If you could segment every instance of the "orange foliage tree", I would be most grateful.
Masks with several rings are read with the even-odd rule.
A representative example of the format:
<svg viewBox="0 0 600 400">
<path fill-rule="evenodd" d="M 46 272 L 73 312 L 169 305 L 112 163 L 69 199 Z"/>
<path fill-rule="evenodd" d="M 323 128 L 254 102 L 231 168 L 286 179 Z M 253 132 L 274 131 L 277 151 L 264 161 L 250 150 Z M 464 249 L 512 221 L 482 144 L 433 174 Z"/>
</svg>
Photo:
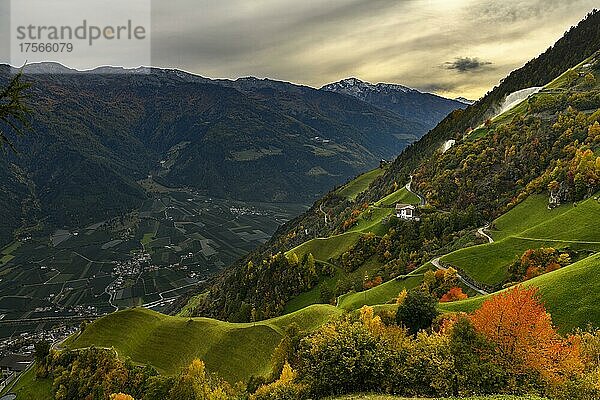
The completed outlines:
<svg viewBox="0 0 600 400">
<path fill-rule="evenodd" d="M 507 291 L 499 294 L 484 302 L 481 307 L 470 317 L 476 330 L 485 336 L 487 340 L 494 344 L 490 357 L 510 374 L 523 376 L 535 371 L 542 378 L 551 383 L 556 384 L 581 373 L 583 367 L 580 358 L 580 343 L 576 337 L 562 338 L 558 333 L 552 323 L 551 319 L 540 299 L 538 288 L 524 288 L 519 285 Z"/>
<path fill-rule="evenodd" d="M 452 287 L 450 290 L 441 297 L 440 302 L 450 302 L 467 299 L 468 295 L 464 293 L 460 287 Z"/>
</svg>

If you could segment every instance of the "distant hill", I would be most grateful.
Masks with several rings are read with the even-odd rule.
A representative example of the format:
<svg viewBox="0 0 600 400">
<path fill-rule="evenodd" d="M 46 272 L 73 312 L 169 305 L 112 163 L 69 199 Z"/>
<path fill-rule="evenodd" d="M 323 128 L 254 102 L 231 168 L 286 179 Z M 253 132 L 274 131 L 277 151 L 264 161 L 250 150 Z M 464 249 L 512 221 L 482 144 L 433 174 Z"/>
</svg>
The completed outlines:
<svg viewBox="0 0 600 400">
<path fill-rule="evenodd" d="M 466 107 L 467 103 L 463 101 L 444 98 L 430 93 L 424 93 L 417 90 L 396 84 L 379 83 L 373 84 L 354 78 L 350 78 L 323 86 L 321 90 L 345 94 L 358 98 L 377 107 L 391 111 L 403 117 L 416 120 L 424 124 L 428 130 L 434 127 L 442 119 L 454 110 Z"/>
<path fill-rule="evenodd" d="M 154 180 L 169 187 L 186 186 L 215 197 L 233 198 L 242 200 L 309 203 L 328 190 L 360 172 L 378 165 L 381 158 L 391 159 L 427 131 L 427 124 L 415 118 L 405 118 L 352 97 L 277 81 L 246 78 L 235 81 L 209 79 L 176 70 L 145 68 L 130 70 L 108 67 L 85 72 L 76 71 L 55 63 L 27 65 L 24 79 L 32 84 L 28 100 L 33 110 L 33 131 L 24 137 L 14 139 L 21 154 L 2 157 L 0 188 L 10 195 L 2 200 L 0 243 L 8 242 L 14 230 L 24 225 L 29 227 L 42 218 L 46 226 L 77 226 L 117 215 L 140 205 L 146 195 L 137 181 L 151 174 Z M 4 64 L 0 69 L 0 86 L 5 85 L 14 71 Z"/>
</svg>

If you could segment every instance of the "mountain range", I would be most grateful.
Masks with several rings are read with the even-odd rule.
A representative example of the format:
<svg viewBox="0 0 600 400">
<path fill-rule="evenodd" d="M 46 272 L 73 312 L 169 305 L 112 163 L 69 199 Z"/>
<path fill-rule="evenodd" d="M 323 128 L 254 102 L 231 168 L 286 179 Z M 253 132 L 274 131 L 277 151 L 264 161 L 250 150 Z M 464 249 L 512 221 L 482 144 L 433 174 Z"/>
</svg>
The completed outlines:
<svg viewBox="0 0 600 400">
<path fill-rule="evenodd" d="M 350 95 L 382 109 L 388 110 L 406 118 L 416 118 L 427 126 L 428 130 L 434 127 L 442 119 L 452 111 L 458 108 L 464 108 L 466 104 L 471 104 L 465 99 L 461 100 L 457 99 L 453 100 L 441 97 L 434 94 L 426 93 L 401 85 L 381 83 L 373 84 L 354 78 L 350 78 L 323 86 L 320 90 L 323 90 Z"/>
<path fill-rule="evenodd" d="M 0 243 L 7 241 L 15 230 L 22 227 L 45 227 L 79 226 L 120 214 L 139 205 L 147 195 L 137 182 L 151 175 L 153 180 L 168 187 L 185 186 L 212 196 L 250 201 L 310 203 L 328 189 L 379 163 L 381 158 L 391 159 L 433 126 L 432 118 L 440 119 L 451 109 L 465 106 L 450 100 L 429 101 L 432 95 L 409 91 L 406 96 L 436 117 L 425 118 L 382 108 L 351 96 L 265 79 L 212 80 L 177 70 L 150 68 L 127 69 L 107 67 L 81 72 L 53 63 L 31 64 L 24 68 L 24 79 L 32 84 L 28 100 L 35 105 L 31 133 L 14 140 L 19 153 L 0 158 L 1 187 L 4 193 Z M 6 84 L 14 69 L 6 65 L 0 67 L 0 84 Z"/>
<path fill-rule="evenodd" d="M 21 399 L 81 398 L 81 393 L 104 393 L 146 399 L 219 397 L 260 399 L 349 398 L 330 395 L 401 398 L 530 399 L 599 399 L 598 379 L 600 230 L 596 227 L 600 216 L 600 11 L 593 11 L 545 52 L 513 72 L 485 96 L 466 108 L 454 110 L 420 139 L 406 147 L 395 160 L 370 169 L 319 197 L 307 211 L 281 226 L 271 239 L 214 278 L 179 288 L 188 291 L 169 306 L 173 316 L 150 310 L 154 305 L 121 309 L 85 324 L 61 344 L 62 352 L 55 354 L 50 345 L 13 388 Z M 273 158 L 279 150 L 304 171 L 307 153 L 289 154 L 310 142 L 324 146 L 342 138 L 344 127 L 356 124 L 361 128 L 347 133 L 357 148 L 383 152 L 390 130 L 362 142 L 358 131 L 375 133 L 377 125 L 405 120 L 396 113 L 355 97 L 367 91 L 372 102 L 381 93 L 411 91 L 402 87 L 384 88 L 352 80 L 336 86 L 353 88 L 342 94 L 252 78 L 212 83 L 175 71 L 160 70 L 143 78 L 134 72 L 117 78 L 99 75 L 80 81 L 77 74 L 45 80 L 42 92 L 34 93 L 44 115 L 57 114 L 64 128 L 56 131 L 36 115 L 37 130 L 18 143 L 33 159 L 3 166 L 2 184 L 14 191 L 1 204 L 25 204 L 43 214 L 50 195 L 39 176 L 67 186 L 66 194 L 89 201 L 78 189 L 88 175 L 98 178 L 98 188 L 111 191 L 111 181 L 120 178 L 125 185 L 117 190 L 136 200 L 137 180 L 149 174 L 162 184 L 183 184 L 205 189 L 194 166 L 206 156 L 225 165 L 251 165 L 257 175 L 266 165 L 251 162 Z M 156 230 L 135 238 L 131 242 L 164 246 Z M 218 171 L 212 176 L 243 184 L 241 176 Z M 44 154 L 62 155 L 60 171 Z M 267 192 L 275 182 L 247 182 Z M 73 289 L 60 279 L 52 283 L 69 293 Z M 501 109 L 507 98 L 518 98 L 511 109 Z M 258 140 L 265 140 L 258 151 L 244 151 Z M 240 132 L 253 132 L 252 139 L 238 142 Z M 88 126 L 88 117 L 94 117 L 96 132 Z M 19 296 L 3 296 L 6 305 Z M 284 148 L 282 134 L 293 143 Z M 86 273 L 93 262 L 85 258 Z"/>
</svg>

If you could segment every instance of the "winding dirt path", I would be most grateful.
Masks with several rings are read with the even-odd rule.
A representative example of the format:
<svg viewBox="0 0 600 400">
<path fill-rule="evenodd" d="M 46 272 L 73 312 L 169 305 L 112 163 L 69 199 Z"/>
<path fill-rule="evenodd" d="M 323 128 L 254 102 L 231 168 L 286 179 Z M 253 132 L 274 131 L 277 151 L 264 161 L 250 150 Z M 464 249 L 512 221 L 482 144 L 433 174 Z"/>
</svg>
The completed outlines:
<svg viewBox="0 0 600 400">
<path fill-rule="evenodd" d="M 466 280 L 459 274 L 457 272 L 457 276 L 461 282 L 471 289 L 482 295 L 487 295 L 490 294 L 486 291 L 482 289 L 477 287 Z M 447 268 L 443 266 L 440 262 L 440 260 L 441 256 L 435 258 L 430 261 L 438 270 L 447 270 Z"/>
<path fill-rule="evenodd" d="M 484 231 L 490 227 L 490 225 L 489 223 L 485 225 L 485 226 L 478 229 L 477 232 L 480 236 L 485 237 L 488 241 L 490 243 L 494 243 L 494 239 Z"/>
</svg>

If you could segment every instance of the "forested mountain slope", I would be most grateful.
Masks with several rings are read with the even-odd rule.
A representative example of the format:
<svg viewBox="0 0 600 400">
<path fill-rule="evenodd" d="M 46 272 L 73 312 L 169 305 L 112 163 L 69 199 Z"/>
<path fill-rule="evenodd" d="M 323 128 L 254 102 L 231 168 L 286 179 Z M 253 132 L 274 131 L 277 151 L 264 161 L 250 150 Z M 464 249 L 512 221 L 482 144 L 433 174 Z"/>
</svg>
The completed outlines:
<svg viewBox="0 0 600 400">
<path fill-rule="evenodd" d="M 464 110 L 456 110 L 439 123 L 439 125 L 417 142 L 407 148 L 394 162 L 385 175 L 378 179 L 364 195 L 364 200 L 371 200 L 380 197 L 389 191 L 394 182 L 405 180 L 419 164 L 432 155 L 446 140 L 459 138 L 468 130 L 476 127 L 495 115 L 506 96 L 521 89 L 545 85 L 567 70 L 590 56 L 600 48 L 600 11 L 594 10 L 576 26 L 570 28 L 561 39 L 543 53 L 520 68 L 512 72 L 505 78 L 492 90 L 481 99 Z"/>
<path fill-rule="evenodd" d="M 280 314 L 289 300 L 313 287 L 320 279 L 333 273 L 326 263 L 315 270 L 307 260 L 287 260 L 275 253 L 289 250 L 314 238 L 349 233 L 365 219 L 372 218 L 372 207 L 385 197 L 398 192 L 408 180 L 408 175 L 414 171 L 412 188 L 425 194 L 430 205 L 424 207 L 420 225 L 401 221 L 387 226 L 383 232 L 372 232 L 375 238 L 353 239 L 342 251 L 347 259 L 357 261 L 344 266 L 344 259 L 332 260 L 337 267 L 359 270 L 370 262 L 376 265 L 370 270 L 384 277 L 405 273 L 429 260 L 431 256 L 472 241 L 468 233 L 534 193 L 547 193 L 549 187 L 559 191 L 562 201 L 576 201 L 591 195 L 598 189 L 598 126 L 600 99 L 598 88 L 600 65 L 597 56 L 589 57 L 600 48 L 600 12 L 593 12 L 545 53 L 513 73 L 483 99 L 463 111 L 456 111 L 423 138 L 403 152 L 392 165 L 379 172 L 369 174 L 370 186 L 363 193 L 349 195 L 345 187 L 332 191 L 315 203 L 309 211 L 282 227 L 267 244 L 238 263 L 213 286 L 198 312 L 223 318 L 248 319 L 253 305 L 265 317 Z M 546 85 L 560 75 L 561 79 L 517 108 L 495 119 L 485 120 L 495 115 L 500 103 L 507 94 L 525 87 Z M 457 139 L 457 144 L 445 153 L 441 149 L 445 139 Z M 269 291 L 265 293 L 253 290 L 257 278 Z M 294 279 L 269 279 L 288 275 Z M 582 67 L 572 71 L 567 71 L 578 63 Z"/>
<path fill-rule="evenodd" d="M 14 140 L 19 154 L 9 152 L 2 156 L 2 192 L 11 194 L 3 200 L 0 244 L 7 242 L 17 228 L 36 226 L 41 219 L 45 227 L 77 226 L 117 215 L 140 205 L 146 195 L 137 182 L 151 174 L 154 180 L 170 187 L 186 186 L 212 196 L 256 201 L 311 202 L 331 187 L 366 169 L 376 166 L 380 159 L 392 157 L 425 132 L 427 128 L 416 119 L 408 119 L 348 96 L 280 82 L 249 78 L 236 81 L 215 81 L 175 70 L 151 69 L 124 70 L 106 67 L 86 72 L 78 72 L 57 64 L 45 63 L 25 66 L 23 79 L 31 84 L 27 99 L 33 110 L 31 132 Z M 0 86 L 5 85 L 15 71 L 5 65 L 0 67 Z"/>
</svg>

